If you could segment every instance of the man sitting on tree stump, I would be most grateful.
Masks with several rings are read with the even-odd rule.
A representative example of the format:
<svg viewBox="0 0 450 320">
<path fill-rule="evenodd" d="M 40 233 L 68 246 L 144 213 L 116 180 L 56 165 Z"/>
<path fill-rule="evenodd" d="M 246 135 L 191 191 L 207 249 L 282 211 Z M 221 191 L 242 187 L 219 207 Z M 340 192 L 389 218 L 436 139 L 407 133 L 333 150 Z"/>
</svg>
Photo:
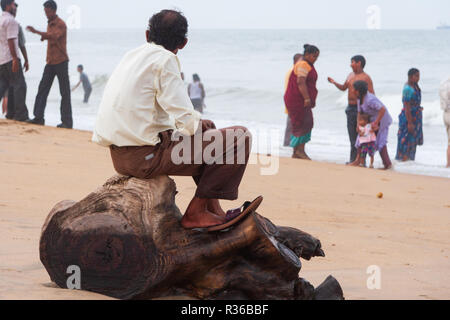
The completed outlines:
<svg viewBox="0 0 450 320">
<path fill-rule="evenodd" d="M 244 127 L 233 127 L 217 130 L 213 122 L 208 120 L 201 120 L 201 115 L 194 109 L 184 85 L 177 53 L 186 46 L 188 25 L 186 18 L 179 12 L 171 10 L 164 10 L 151 17 L 146 35 L 147 43 L 127 53 L 110 77 L 105 89 L 97 118 L 92 141 L 109 148 L 114 167 L 118 173 L 144 179 L 150 179 L 160 175 L 192 176 L 197 186 L 197 190 L 182 219 L 181 223 L 184 228 L 205 231 L 215 231 L 227 229 L 255 210 L 263 200 L 259 197 L 252 202 L 246 202 L 242 207 L 224 212 L 219 203 L 219 199 L 236 200 L 238 196 L 238 188 L 247 165 L 251 147 L 251 133 Z"/>
</svg>

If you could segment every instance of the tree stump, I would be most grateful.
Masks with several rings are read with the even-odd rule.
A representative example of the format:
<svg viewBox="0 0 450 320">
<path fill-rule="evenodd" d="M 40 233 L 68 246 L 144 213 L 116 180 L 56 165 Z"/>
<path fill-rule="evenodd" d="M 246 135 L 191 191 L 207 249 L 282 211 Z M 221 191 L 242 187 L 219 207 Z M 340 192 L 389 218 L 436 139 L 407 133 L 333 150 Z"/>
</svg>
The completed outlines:
<svg viewBox="0 0 450 320">
<path fill-rule="evenodd" d="M 71 201 L 62 201 L 53 208 L 43 226 L 40 242 L 40 258 L 51 278 L 60 288 L 67 288 L 68 267 L 74 265 L 80 268 L 81 289 L 95 292 L 122 299 L 149 299 L 167 296 L 184 295 L 201 299 L 343 299 L 343 292 L 338 282 L 331 275 L 316 289 L 308 282 L 298 276 L 301 266 L 300 257 L 307 260 L 316 256 L 324 256 L 320 241 L 308 234 L 293 228 L 278 227 L 257 213 L 253 213 L 237 225 L 224 232 L 206 233 L 183 229 L 180 224 L 182 215 L 175 204 L 176 187 L 174 181 L 166 176 L 145 180 L 117 175 L 108 180 L 104 185 L 79 202 Z"/>
</svg>

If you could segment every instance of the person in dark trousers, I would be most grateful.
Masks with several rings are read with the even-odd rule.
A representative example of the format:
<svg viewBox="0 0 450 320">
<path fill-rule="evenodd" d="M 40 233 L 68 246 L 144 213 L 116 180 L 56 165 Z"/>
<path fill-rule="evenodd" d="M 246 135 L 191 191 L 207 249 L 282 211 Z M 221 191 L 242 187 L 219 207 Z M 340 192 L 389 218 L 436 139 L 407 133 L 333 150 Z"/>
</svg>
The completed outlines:
<svg viewBox="0 0 450 320">
<path fill-rule="evenodd" d="M 251 134 L 245 127 L 236 126 L 217 130 L 213 121 L 201 120 L 201 114 L 194 110 L 181 76 L 180 64 L 177 53 L 187 45 L 188 22 L 181 12 L 170 10 L 164 10 L 152 16 L 146 33 L 147 43 L 127 53 L 111 75 L 106 86 L 99 109 L 92 140 L 100 145 L 109 148 L 114 168 L 118 173 L 142 179 L 151 179 L 160 175 L 191 176 L 198 187 L 180 223 L 183 228 L 206 232 L 213 232 L 226 229 L 255 211 L 262 201 L 262 197 L 258 197 L 252 202 L 245 202 L 242 207 L 225 211 L 221 207 L 219 200 L 236 200 L 238 196 L 238 189 L 247 166 L 252 145 Z M 179 149 L 183 145 L 187 147 L 182 152 L 185 159 L 179 162 Z M 213 150 L 215 156 L 201 156 Z M 226 156 L 226 161 L 219 160 Z"/>
<path fill-rule="evenodd" d="M 24 65 L 23 69 L 24 69 L 26 73 L 29 69 L 29 63 L 27 51 L 25 46 L 25 42 L 26 42 L 22 27 L 19 25 L 18 43 L 19 45 L 20 50 L 24 58 Z M 6 117 L 8 119 L 14 119 L 15 115 L 15 109 L 14 90 L 11 86 L 8 91 L 8 95 L 6 101 L 7 101 L 7 105 L 6 110 L 7 110 Z M 25 107 L 28 111 L 26 104 L 25 103 Z M 18 7 L 18 4 L 16 4 L 16 7 Z M 17 12 L 16 12 L 14 16 L 16 16 Z M 26 89 L 26 85 L 25 83 L 25 87 Z"/>
<path fill-rule="evenodd" d="M 26 85 L 20 59 L 19 46 L 19 25 L 15 18 L 17 6 L 14 0 L 1 0 L 2 15 L 0 17 L 0 97 L 4 97 L 7 90 L 10 89 L 14 97 L 14 109 L 15 111 L 13 119 L 19 121 L 28 121 L 28 111 L 25 105 L 26 91 Z"/>
<path fill-rule="evenodd" d="M 42 32 L 37 30 L 31 26 L 27 26 L 27 30 L 41 36 L 41 41 L 47 40 L 47 63 L 45 67 L 42 79 L 39 86 L 34 108 L 34 113 L 35 119 L 28 121 L 34 124 L 45 125 L 44 113 L 49 93 L 55 77 L 58 78 L 61 96 L 61 121 L 63 122 L 56 127 L 61 128 L 66 128 L 71 129 L 73 126 L 71 100 L 71 91 L 68 70 L 69 59 L 66 46 L 67 40 L 67 28 L 65 22 L 56 15 L 57 9 L 57 4 L 52 0 L 44 2 L 44 10 L 48 20 L 47 32 Z"/>
<path fill-rule="evenodd" d="M 340 84 L 330 77 L 327 79 L 330 83 L 335 85 L 339 90 L 344 91 L 348 90 L 348 106 L 345 111 L 347 116 L 347 127 L 350 144 L 350 159 L 347 164 L 353 163 L 356 159 L 358 155 L 355 145 L 358 134 L 357 131 L 357 125 L 358 121 L 357 116 L 357 94 L 353 86 L 356 81 L 365 81 L 368 85 L 368 91 L 373 94 L 375 94 L 372 79 L 364 70 L 366 63 L 366 59 L 361 55 L 357 55 L 351 58 L 351 67 L 353 72 L 349 74 L 344 84 Z"/>
<path fill-rule="evenodd" d="M 74 91 L 78 88 L 80 84 L 82 84 L 84 92 L 84 98 L 83 103 L 87 104 L 89 100 L 89 98 L 92 92 L 92 87 L 88 77 L 83 71 L 84 71 L 84 69 L 83 65 L 79 65 L 77 68 L 77 70 L 80 74 L 80 80 L 77 84 L 72 90 L 73 91 Z"/>
</svg>

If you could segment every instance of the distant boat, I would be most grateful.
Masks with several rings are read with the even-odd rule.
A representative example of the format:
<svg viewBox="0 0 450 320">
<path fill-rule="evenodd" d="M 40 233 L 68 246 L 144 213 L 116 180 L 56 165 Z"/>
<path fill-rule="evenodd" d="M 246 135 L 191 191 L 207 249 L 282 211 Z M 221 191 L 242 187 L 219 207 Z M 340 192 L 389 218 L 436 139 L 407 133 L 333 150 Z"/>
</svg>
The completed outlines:
<svg viewBox="0 0 450 320">
<path fill-rule="evenodd" d="M 444 24 L 442 24 L 435 29 L 439 30 L 450 30 L 450 25 Z"/>
</svg>

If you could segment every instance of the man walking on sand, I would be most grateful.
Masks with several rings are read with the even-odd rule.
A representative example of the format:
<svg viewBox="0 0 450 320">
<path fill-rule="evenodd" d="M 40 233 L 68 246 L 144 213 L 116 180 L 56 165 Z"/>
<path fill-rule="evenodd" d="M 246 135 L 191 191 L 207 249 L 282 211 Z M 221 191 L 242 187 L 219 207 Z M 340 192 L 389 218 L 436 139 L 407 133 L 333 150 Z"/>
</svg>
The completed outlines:
<svg viewBox="0 0 450 320">
<path fill-rule="evenodd" d="M 67 27 L 63 20 L 58 17 L 57 13 L 57 5 L 55 1 L 49 0 L 44 3 L 44 10 L 48 20 L 47 32 L 42 32 L 37 30 L 31 26 L 26 27 L 28 31 L 41 36 L 41 41 L 47 40 L 47 64 L 45 67 L 42 79 L 39 86 L 38 93 L 35 100 L 34 113 L 35 118 L 28 123 L 43 125 L 45 124 L 44 113 L 47 103 L 47 99 L 55 77 L 58 78 L 61 96 L 61 123 L 56 127 L 71 129 L 73 126 L 71 100 L 71 91 L 68 70 L 69 59 L 66 46 L 67 42 Z"/>
<path fill-rule="evenodd" d="M 181 225 L 187 229 L 197 229 L 208 232 L 226 229 L 236 223 L 255 210 L 262 201 L 262 197 L 246 203 L 240 208 L 224 212 L 219 203 L 219 199 L 234 200 L 238 198 L 238 188 L 246 168 L 251 148 L 251 135 L 245 127 L 234 127 L 217 130 L 213 122 L 206 120 L 200 120 L 201 116 L 193 107 L 181 76 L 181 69 L 177 53 L 186 46 L 188 26 L 186 18 L 179 12 L 171 10 L 164 10 L 151 17 L 146 35 L 147 43 L 127 53 L 112 74 L 105 88 L 94 130 L 93 141 L 105 147 L 109 147 L 114 167 L 118 173 L 144 179 L 150 179 L 160 175 L 192 176 L 197 186 L 196 192 L 181 221 Z M 227 162 L 215 161 L 209 161 L 203 157 L 213 142 L 205 136 L 223 141 L 218 148 L 214 148 L 213 160 L 227 153 Z M 187 141 L 190 148 L 182 149 L 182 156 L 179 149 Z M 228 162 L 228 154 L 232 154 L 231 163 Z M 184 139 L 178 141 L 181 133 Z M 239 161 L 239 152 L 243 159 Z M 179 161 L 178 155 L 184 159 Z"/>
<path fill-rule="evenodd" d="M 26 94 L 26 85 L 21 63 L 19 49 L 19 25 L 15 18 L 17 6 L 14 0 L 1 0 L 2 15 L 0 17 L 0 97 L 3 97 L 8 89 L 12 90 L 12 93 L 14 97 L 14 117 L 9 117 L 19 121 L 28 121 L 28 111 L 25 104 Z"/>
<path fill-rule="evenodd" d="M 375 94 L 372 80 L 368 74 L 363 71 L 366 64 L 365 58 L 361 55 L 357 55 L 351 58 L 351 67 L 353 71 L 347 78 L 344 84 L 340 84 L 330 77 L 329 76 L 328 81 L 336 86 L 339 90 L 344 91 L 348 90 L 348 106 L 346 110 L 347 120 L 347 128 L 351 147 L 349 163 L 353 163 L 357 156 L 357 149 L 355 145 L 358 133 L 357 132 L 357 117 L 358 113 L 357 108 L 357 93 L 353 86 L 355 82 L 360 80 L 365 81 L 368 85 L 368 91 L 373 94 Z"/>
</svg>

